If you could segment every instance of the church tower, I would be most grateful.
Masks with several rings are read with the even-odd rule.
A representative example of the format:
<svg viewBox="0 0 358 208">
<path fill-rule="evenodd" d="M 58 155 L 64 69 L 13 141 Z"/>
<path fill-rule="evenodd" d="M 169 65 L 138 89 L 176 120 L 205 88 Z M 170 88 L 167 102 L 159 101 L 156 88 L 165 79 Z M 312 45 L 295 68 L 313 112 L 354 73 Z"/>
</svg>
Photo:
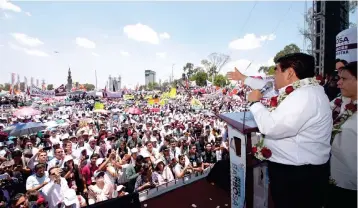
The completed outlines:
<svg viewBox="0 0 358 208">
<path fill-rule="evenodd" d="M 67 83 L 66 88 L 67 92 L 70 92 L 72 88 L 72 80 L 71 71 L 69 67 L 68 74 Z"/>
</svg>

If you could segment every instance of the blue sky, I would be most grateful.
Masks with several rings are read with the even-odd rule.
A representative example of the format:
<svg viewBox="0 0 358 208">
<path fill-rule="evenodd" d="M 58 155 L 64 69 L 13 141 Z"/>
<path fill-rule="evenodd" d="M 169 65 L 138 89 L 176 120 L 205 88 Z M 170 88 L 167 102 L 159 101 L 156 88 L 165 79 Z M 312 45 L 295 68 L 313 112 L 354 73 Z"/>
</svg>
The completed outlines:
<svg viewBox="0 0 358 208">
<path fill-rule="evenodd" d="M 169 78 L 174 63 L 174 77 L 180 77 L 184 63 L 190 62 L 200 66 L 200 60 L 205 59 L 211 53 L 216 52 L 231 55 L 231 61 L 223 68 L 222 73 L 230 70 L 235 66 L 243 70 L 253 60 L 251 67 L 243 73 L 257 74 L 257 70 L 260 65 L 268 65 L 276 53 L 288 44 L 294 43 L 302 48 L 303 38 L 299 33 L 299 28 L 303 26 L 304 2 L 250 2 L 111 2 L 107 3 L 93 2 L 57 2 L 19 2 L 0 4 L 0 50 L 1 70 L 0 83 L 9 82 L 11 71 L 20 75 L 21 81 L 25 75 L 29 80 L 31 76 L 40 80 L 45 79 L 47 83 L 58 85 L 66 82 L 68 66 L 71 66 L 74 81 L 95 83 L 94 69 L 97 70 L 99 88 L 103 88 L 109 75 L 122 76 L 122 84 L 130 87 L 144 82 L 144 70 L 151 69 L 157 71 L 157 77 L 163 81 Z M 281 25 L 274 31 L 279 21 Z M 249 12 L 254 8 L 248 20 Z M 60 51 L 57 55 L 52 51 Z"/>
</svg>

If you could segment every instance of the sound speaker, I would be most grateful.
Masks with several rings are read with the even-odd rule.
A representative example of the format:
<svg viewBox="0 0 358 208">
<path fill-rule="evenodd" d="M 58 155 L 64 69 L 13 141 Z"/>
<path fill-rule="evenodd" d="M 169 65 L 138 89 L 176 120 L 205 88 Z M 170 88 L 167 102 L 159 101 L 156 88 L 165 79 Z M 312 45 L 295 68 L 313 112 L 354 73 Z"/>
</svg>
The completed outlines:
<svg viewBox="0 0 358 208">
<path fill-rule="evenodd" d="M 320 11 L 325 11 L 324 17 L 325 19 L 325 25 L 322 29 L 319 21 L 316 22 L 316 33 L 318 34 L 323 32 L 324 36 L 324 70 L 323 68 L 325 74 L 331 74 L 335 70 L 336 44 L 336 38 L 337 34 L 343 30 L 347 29 L 349 26 L 349 1 L 325 1 L 323 5 L 321 1 L 316 1 L 316 9 L 317 13 L 322 12 Z M 320 38 L 318 35 L 316 38 L 316 49 L 319 50 L 320 48 Z M 319 53 L 317 51 L 316 56 L 316 61 L 321 61 L 318 57 Z M 319 63 L 316 64 L 319 65 Z"/>
</svg>

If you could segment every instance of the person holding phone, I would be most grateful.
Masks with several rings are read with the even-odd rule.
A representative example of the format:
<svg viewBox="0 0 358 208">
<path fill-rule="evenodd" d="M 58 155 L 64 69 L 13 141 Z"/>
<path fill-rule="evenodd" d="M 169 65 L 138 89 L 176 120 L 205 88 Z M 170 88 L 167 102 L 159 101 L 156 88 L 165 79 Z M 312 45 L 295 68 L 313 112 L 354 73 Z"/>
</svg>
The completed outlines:
<svg viewBox="0 0 358 208">
<path fill-rule="evenodd" d="M 51 160 L 48 162 L 48 166 L 47 168 L 49 171 L 52 167 L 56 167 L 61 168 L 63 166 L 64 160 L 64 155 L 65 157 L 64 150 L 60 147 L 59 146 L 54 149 L 55 155 L 55 157 Z"/>
<path fill-rule="evenodd" d="M 46 171 L 47 169 L 47 165 L 48 159 L 46 150 L 50 150 L 48 149 L 49 148 L 51 149 L 51 147 L 49 147 L 48 148 L 44 148 L 40 149 L 39 150 L 36 154 L 31 157 L 26 166 L 32 170 L 34 170 L 36 165 L 40 163 L 44 164 L 46 167 Z"/>
</svg>

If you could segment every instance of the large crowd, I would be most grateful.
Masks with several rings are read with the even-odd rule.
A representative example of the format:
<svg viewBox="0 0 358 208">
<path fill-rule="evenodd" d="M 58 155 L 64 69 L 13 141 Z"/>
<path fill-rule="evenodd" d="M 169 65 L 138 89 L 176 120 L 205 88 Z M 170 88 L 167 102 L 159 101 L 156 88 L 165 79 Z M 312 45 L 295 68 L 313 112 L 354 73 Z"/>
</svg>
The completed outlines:
<svg viewBox="0 0 358 208">
<path fill-rule="evenodd" d="M 225 101 L 222 92 L 212 97 L 205 98 L 201 95 L 189 95 L 184 91 L 178 90 L 177 98 L 171 99 L 164 105 L 148 105 L 143 94 L 136 95 L 134 100 L 113 99 L 79 96 L 68 97 L 64 100 L 48 100 L 27 98 L 26 102 L 32 105 L 22 108 L 3 109 L 0 127 L 1 134 L 0 139 L 0 178 L 1 182 L 0 207 L 81 207 L 128 194 L 136 191 L 140 192 L 169 182 L 175 179 L 182 178 L 188 174 L 201 173 L 219 160 L 228 159 L 227 126 L 224 122 L 217 118 L 214 112 L 220 112 L 240 110 L 242 105 L 229 99 Z M 40 131 L 29 127 L 29 132 L 17 133 L 17 129 L 39 123 L 44 125 Z M 192 108 L 190 101 L 195 97 L 203 102 L 200 110 Z M 105 106 L 101 109 L 94 109 L 95 103 L 100 103 Z M 17 111 L 33 109 L 28 113 L 18 115 Z M 25 98 L 20 96 L 15 99 L 23 105 Z M 9 103 L 10 98 L 2 98 L 4 106 Z M 135 109 L 134 112 L 127 112 L 128 108 Z M 222 98 L 219 103 L 217 96 Z"/>
</svg>

